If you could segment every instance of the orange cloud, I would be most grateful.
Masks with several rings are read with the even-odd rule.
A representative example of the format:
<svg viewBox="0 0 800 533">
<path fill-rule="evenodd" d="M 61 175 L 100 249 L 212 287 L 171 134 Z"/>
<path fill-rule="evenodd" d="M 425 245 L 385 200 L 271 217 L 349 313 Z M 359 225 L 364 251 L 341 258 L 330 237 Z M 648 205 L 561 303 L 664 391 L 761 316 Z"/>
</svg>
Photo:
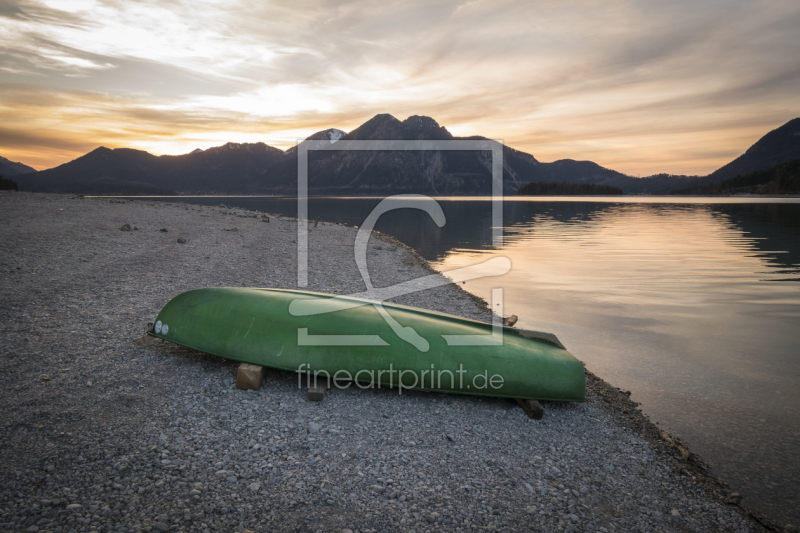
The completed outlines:
<svg viewBox="0 0 800 533">
<path fill-rule="evenodd" d="M 761 135 L 800 114 L 800 42 L 794 34 L 800 20 L 800 6 L 789 1 L 763 5 L 737 1 L 719 6 L 685 0 L 668 4 L 625 1 L 541 4 L 519 1 L 425 2 L 332 4 L 320 1 L 265 3 L 252 1 L 176 3 L 79 0 L 18 0 L 0 6 L 0 155 L 40 168 L 61 164 L 100 145 L 134 147 L 157 153 L 182 153 L 228 142 L 262 141 L 285 149 L 315 131 L 332 127 L 349 130 L 378 113 L 388 112 L 402 119 L 415 113 L 430 115 L 456 134 L 492 136 L 545 162 L 561 158 L 588 159 L 623 172 L 644 175 L 660 172 L 699 174 L 710 172 L 736 156 Z"/>
</svg>

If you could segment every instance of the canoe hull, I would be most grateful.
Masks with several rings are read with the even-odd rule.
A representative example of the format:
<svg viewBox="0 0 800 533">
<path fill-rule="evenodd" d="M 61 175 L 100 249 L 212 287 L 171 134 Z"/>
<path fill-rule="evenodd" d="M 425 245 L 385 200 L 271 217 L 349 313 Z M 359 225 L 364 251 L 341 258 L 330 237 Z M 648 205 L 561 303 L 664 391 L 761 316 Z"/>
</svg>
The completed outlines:
<svg viewBox="0 0 800 533">
<path fill-rule="evenodd" d="M 585 378 L 582 364 L 560 344 L 554 336 L 503 327 L 501 342 L 490 324 L 406 306 L 385 303 L 378 307 L 371 301 L 306 291 L 240 288 L 204 288 L 181 293 L 166 304 L 157 317 L 153 336 L 200 351 L 239 361 L 306 374 L 313 380 L 335 379 L 332 386 L 345 387 L 355 380 L 355 386 L 426 390 L 452 393 L 541 400 L 585 401 Z M 320 304 L 321 314 L 303 314 L 309 303 Z"/>
</svg>

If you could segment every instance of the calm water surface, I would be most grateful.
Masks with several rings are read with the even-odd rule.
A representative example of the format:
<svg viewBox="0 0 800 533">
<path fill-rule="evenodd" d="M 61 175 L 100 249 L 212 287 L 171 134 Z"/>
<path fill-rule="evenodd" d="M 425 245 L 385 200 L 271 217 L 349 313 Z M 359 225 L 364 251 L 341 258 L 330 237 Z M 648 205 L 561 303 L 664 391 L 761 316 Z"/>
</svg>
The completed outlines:
<svg viewBox="0 0 800 533">
<path fill-rule="evenodd" d="M 615 199 L 515 199 L 504 202 L 504 247 L 491 248 L 491 203 L 482 199 L 439 199 L 448 223 L 440 229 L 421 212 L 406 209 L 384 215 L 376 228 L 412 246 L 443 271 L 499 256 L 511 258 L 513 270 L 505 276 L 469 281 L 464 288 L 489 300 L 492 287 L 504 287 L 505 314 L 518 314 L 520 327 L 553 332 L 588 368 L 614 385 L 633 392 L 632 397 L 657 424 L 687 441 L 731 487 L 744 494 L 746 503 L 783 522 L 800 523 L 800 285 L 800 199 L 657 199 L 631 197 Z M 378 199 L 311 199 L 309 217 L 360 225 Z M 297 202 L 291 198 L 185 198 L 193 203 L 234 205 L 295 216 Z"/>
</svg>

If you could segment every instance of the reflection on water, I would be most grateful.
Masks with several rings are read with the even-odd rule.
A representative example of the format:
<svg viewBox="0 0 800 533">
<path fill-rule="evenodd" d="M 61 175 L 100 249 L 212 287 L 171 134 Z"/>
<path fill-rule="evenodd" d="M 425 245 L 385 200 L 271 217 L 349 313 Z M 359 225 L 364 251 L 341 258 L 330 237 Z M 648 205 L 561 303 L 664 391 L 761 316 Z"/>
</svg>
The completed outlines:
<svg viewBox="0 0 800 533">
<path fill-rule="evenodd" d="M 630 390 L 654 421 L 687 441 L 734 490 L 745 493 L 745 502 L 784 522 L 800 523 L 800 351 L 800 202 L 794 200 L 745 202 L 733 199 L 708 204 L 707 200 L 626 199 L 622 200 L 515 199 L 504 203 L 504 247 L 491 248 L 491 204 L 487 201 L 448 200 L 440 202 L 448 222 L 440 229 L 421 212 L 407 209 L 384 214 L 375 227 L 413 247 L 444 271 L 499 256 L 511 258 L 513 271 L 504 276 L 467 282 L 465 288 L 489 300 L 492 287 L 504 287 L 506 313 L 519 315 L 519 327 L 555 332 L 566 346 L 592 370 L 615 385 Z M 380 199 L 310 199 L 308 217 L 359 225 Z M 270 198 L 186 199 L 215 206 L 220 202 L 295 216 L 296 200 Z"/>
<path fill-rule="evenodd" d="M 633 397 L 658 424 L 687 440 L 713 467 L 716 473 L 746 495 L 746 502 L 782 520 L 796 522 L 800 517 L 800 404 L 798 346 L 800 339 L 800 281 L 800 265 L 800 205 L 583 204 L 557 205 L 536 202 L 510 209 L 504 248 L 491 251 L 485 244 L 448 251 L 434 263 L 444 271 L 500 254 L 510 258 L 514 267 L 506 277 L 468 281 L 466 288 L 486 299 L 492 287 L 505 287 L 505 312 L 520 315 L 519 326 L 554 332 L 589 368 L 615 385 L 634 391 Z"/>
</svg>

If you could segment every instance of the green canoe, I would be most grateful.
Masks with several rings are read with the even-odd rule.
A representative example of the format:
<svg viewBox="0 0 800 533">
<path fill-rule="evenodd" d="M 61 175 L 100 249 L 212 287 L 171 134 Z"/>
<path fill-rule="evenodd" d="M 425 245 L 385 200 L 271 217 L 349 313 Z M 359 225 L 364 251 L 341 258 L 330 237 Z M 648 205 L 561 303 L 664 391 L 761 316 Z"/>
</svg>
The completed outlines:
<svg viewBox="0 0 800 533">
<path fill-rule="evenodd" d="M 167 303 L 158 315 L 151 335 L 190 348 L 234 360 L 301 373 L 300 384 L 331 378 L 330 386 L 392 387 L 398 390 L 411 389 L 537 400 L 585 401 L 585 378 L 582 364 L 562 346 L 555 335 L 492 325 L 455 316 L 407 306 L 298 290 L 239 288 L 203 288 L 182 293 Z"/>
</svg>

